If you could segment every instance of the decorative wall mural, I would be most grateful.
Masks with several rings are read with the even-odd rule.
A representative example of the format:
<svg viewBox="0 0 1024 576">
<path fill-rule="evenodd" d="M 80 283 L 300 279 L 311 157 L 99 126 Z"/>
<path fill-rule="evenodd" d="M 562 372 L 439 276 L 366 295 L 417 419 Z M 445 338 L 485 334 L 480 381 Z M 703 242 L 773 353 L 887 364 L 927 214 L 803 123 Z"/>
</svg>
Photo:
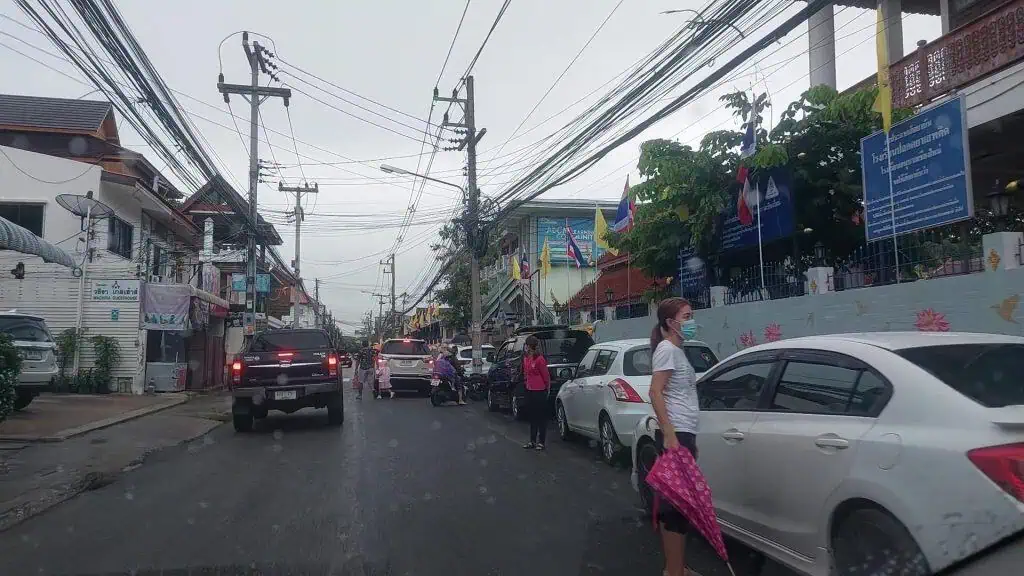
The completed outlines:
<svg viewBox="0 0 1024 576">
<path fill-rule="evenodd" d="M 944 332 L 948 332 L 950 327 L 948 322 L 943 314 L 935 311 L 931 308 L 917 312 L 916 320 L 914 324 L 919 331 Z"/>
<path fill-rule="evenodd" d="M 988 263 L 992 271 L 996 271 L 1001 261 L 1001 258 L 995 249 L 990 249 L 990 252 L 987 258 Z"/>
<path fill-rule="evenodd" d="M 1013 318 L 1018 307 L 1020 300 L 1019 294 L 1015 294 L 1004 299 L 1000 304 L 991 306 L 1004 321 L 1017 324 L 1018 322 Z"/>
<path fill-rule="evenodd" d="M 867 310 L 867 305 L 858 300 L 855 300 L 856 312 L 857 316 L 862 316 Z"/>
<path fill-rule="evenodd" d="M 767 342 L 774 342 L 782 339 L 782 332 L 781 328 L 779 324 L 774 322 L 764 327 L 764 337 Z"/>
<path fill-rule="evenodd" d="M 751 330 L 745 333 L 741 334 L 739 339 L 741 348 L 746 348 L 754 346 L 758 343 L 756 337 Z"/>
<path fill-rule="evenodd" d="M 805 326 L 814 328 L 815 323 L 815 315 L 813 311 L 808 313 Z"/>
</svg>

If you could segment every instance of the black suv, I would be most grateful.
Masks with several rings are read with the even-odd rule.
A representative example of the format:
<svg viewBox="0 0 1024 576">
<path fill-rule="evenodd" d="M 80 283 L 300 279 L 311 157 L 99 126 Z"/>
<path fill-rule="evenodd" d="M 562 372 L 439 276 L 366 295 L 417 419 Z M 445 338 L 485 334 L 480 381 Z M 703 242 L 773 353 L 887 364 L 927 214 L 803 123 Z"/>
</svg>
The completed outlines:
<svg viewBox="0 0 1024 576">
<path fill-rule="evenodd" d="M 523 376 L 522 363 L 526 339 L 532 335 L 539 340 L 539 351 L 546 359 L 551 377 L 551 386 L 549 394 L 549 403 L 552 407 L 562 384 L 572 378 L 574 369 L 594 342 L 588 332 L 561 326 L 553 327 L 533 327 L 541 330 L 525 330 L 519 331 L 499 347 L 488 375 L 489 384 L 487 402 L 490 412 L 508 408 L 516 419 L 524 418 L 525 384 Z"/>
<path fill-rule="evenodd" d="M 232 365 L 230 385 L 233 398 L 232 411 L 235 431 L 246 432 L 252 429 L 254 419 L 265 419 L 270 409 L 291 413 L 306 407 L 327 408 L 330 425 L 341 425 L 344 420 L 341 371 L 338 353 L 326 331 L 315 329 L 285 329 L 258 333 Z"/>
</svg>

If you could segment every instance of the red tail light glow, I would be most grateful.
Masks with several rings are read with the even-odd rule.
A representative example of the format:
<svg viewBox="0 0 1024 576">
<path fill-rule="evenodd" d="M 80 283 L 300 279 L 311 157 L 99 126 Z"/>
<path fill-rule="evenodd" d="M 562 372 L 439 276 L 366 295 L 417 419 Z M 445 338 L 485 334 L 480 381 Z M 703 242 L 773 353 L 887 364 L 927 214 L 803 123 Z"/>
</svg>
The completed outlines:
<svg viewBox="0 0 1024 576">
<path fill-rule="evenodd" d="M 982 448 L 972 450 L 967 453 L 968 458 L 977 468 L 1002 489 L 1020 501 L 1024 502 L 1024 443 Z"/>
<path fill-rule="evenodd" d="M 338 356 L 332 354 L 327 357 L 327 361 L 329 373 L 329 376 L 337 376 L 338 371 L 337 367 L 338 363 Z"/>
<path fill-rule="evenodd" d="M 614 379 L 607 385 L 613 392 L 617 401 L 621 402 L 640 403 L 644 403 L 643 398 L 637 393 L 635 389 L 628 384 L 625 380 L 619 379 Z"/>
<path fill-rule="evenodd" d="M 294 353 L 290 352 L 282 352 L 278 353 L 278 358 L 289 358 L 294 356 Z"/>
<path fill-rule="evenodd" d="M 239 361 L 234 361 L 231 366 L 231 380 L 233 384 L 241 384 L 241 377 L 242 363 Z"/>
</svg>

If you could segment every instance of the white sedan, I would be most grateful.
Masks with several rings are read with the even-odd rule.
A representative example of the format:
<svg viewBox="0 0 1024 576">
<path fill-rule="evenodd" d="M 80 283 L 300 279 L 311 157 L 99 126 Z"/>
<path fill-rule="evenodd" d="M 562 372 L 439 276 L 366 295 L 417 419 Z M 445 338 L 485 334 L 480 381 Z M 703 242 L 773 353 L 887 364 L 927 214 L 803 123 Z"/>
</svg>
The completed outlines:
<svg viewBox="0 0 1024 576">
<path fill-rule="evenodd" d="M 652 370 L 651 350 L 647 338 L 605 342 L 592 346 L 577 367 L 574 379 L 561 386 L 556 398 L 555 411 L 559 435 L 564 441 L 578 435 L 598 441 L 604 461 L 614 465 L 625 455 L 633 444 L 633 433 L 638 421 L 653 413 L 650 403 L 649 392 Z M 697 341 L 686 341 L 684 349 L 698 376 L 718 362 L 717 358 L 705 343 Z"/>
<path fill-rule="evenodd" d="M 732 355 L 698 380 L 701 408 L 697 460 L 708 480 L 722 532 L 805 575 L 822 576 L 834 574 L 885 574 L 926 575 L 955 566 L 955 575 L 988 574 L 991 566 L 1024 567 L 1024 338 L 990 334 L 885 332 L 796 338 L 755 346 Z M 651 495 L 642 479 L 653 464 L 656 419 L 647 417 L 638 424 L 634 442 L 634 484 L 649 510 Z"/>
</svg>

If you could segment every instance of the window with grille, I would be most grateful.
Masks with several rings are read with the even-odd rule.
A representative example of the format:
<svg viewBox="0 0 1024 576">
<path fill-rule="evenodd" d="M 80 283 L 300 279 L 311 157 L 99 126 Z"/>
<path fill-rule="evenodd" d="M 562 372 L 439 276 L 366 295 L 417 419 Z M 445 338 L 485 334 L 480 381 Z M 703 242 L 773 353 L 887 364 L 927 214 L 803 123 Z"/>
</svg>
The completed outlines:
<svg viewBox="0 0 1024 576">
<path fill-rule="evenodd" d="M 108 251 L 118 255 L 126 259 L 131 259 L 134 227 L 130 224 L 116 217 L 112 216 L 108 218 Z"/>
</svg>

